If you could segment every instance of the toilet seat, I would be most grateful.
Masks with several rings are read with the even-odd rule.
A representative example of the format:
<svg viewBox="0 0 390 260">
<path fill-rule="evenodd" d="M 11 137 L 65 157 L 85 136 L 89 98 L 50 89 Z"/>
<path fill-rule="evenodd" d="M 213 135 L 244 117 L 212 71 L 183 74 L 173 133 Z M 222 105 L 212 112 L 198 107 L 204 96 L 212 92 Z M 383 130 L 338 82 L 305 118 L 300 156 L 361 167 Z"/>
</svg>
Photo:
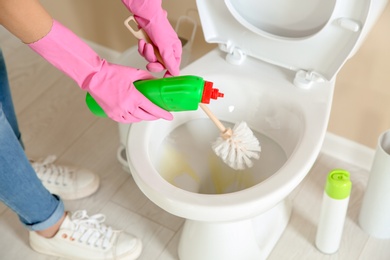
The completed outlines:
<svg viewBox="0 0 390 260">
<path fill-rule="evenodd" d="M 296 85 L 310 84 L 311 81 L 323 80 L 332 81 L 347 59 L 351 57 L 371 23 L 367 23 L 368 15 L 372 10 L 371 0 L 360 1 L 346 0 L 335 0 L 331 1 L 311 0 L 290 1 L 282 0 L 271 1 L 263 0 L 221 0 L 217 1 L 197 0 L 197 3 L 206 41 L 212 43 L 218 43 L 221 50 L 228 53 L 226 58 L 229 62 L 241 64 L 247 55 L 297 72 L 295 80 Z M 282 10 L 287 10 L 284 15 Z M 386 1 L 382 1 L 384 6 Z"/>
</svg>

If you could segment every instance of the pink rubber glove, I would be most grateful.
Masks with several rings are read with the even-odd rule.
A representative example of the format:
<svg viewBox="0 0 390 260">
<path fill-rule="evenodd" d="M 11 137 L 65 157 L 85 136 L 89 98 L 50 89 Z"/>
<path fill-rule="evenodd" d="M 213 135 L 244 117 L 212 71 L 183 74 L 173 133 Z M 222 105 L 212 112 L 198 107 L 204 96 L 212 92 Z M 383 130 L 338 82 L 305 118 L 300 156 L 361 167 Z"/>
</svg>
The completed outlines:
<svg viewBox="0 0 390 260">
<path fill-rule="evenodd" d="M 134 16 L 140 27 L 145 30 L 146 33 L 157 48 L 163 60 L 163 65 L 159 62 L 158 62 L 153 50 L 153 46 L 142 40 L 139 41 L 138 48 L 141 55 L 150 62 L 147 66 L 147 70 L 154 72 L 162 71 L 165 67 L 170 75 L 177 76 L 180 72 L 180 64 L 182 52 L 182 47 L 181 42 L 168 20 L 166 11 L 162 9 L 161 0 L 122 0 L 123 3 Z"/>
<path fill-rule="evenodd" d="M 133 82 L 139 80 L 152 78 L 152 75 L 146 71 L 114 64 L 112 64 L 102 59 L 84 42 L 68 29 L 54 19 L 51 31 L 46 36 L 34 43 L 28 44 L 30 48 L 39 54 L 57 68 L 76 81 L 77 84 L 84 90 L 88 91 L 109 117 L 117 122 L 126 123 L 138 122 L 142 120 L 153 120 L 161 118 L 170 120 L 174 117 L 168 112 L 155 105 L 144 96 L 134 87 Z"/>
</svg>

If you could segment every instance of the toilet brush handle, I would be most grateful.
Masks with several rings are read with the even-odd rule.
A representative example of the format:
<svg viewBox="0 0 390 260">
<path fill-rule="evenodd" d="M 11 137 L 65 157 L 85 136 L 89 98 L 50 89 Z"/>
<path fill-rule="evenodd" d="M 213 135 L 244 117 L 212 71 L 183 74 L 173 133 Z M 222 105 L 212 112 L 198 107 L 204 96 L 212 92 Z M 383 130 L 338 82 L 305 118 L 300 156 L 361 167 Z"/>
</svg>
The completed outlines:
<svg viewBox="0 0 390 260">
<path fill-rule="evenodd" d="M 226 132 L 227 129 L 226 128 L 221 122 L 212 112 L 205 104 L 200 103 L 199 105 L 206 114 L 210 119 L 217 127 L 220 131 L 222 133 Z"/>
<path fill-rule="evenodd" d="M 133 22 L 134 26 L 138 27 L 138 24 L 134 17 L 135 16 L 131 16 L 125 20 L 124 23 L 125 25 L 128 29 L 136 38 L 140 40 L 144 40 L 147 44 L 148 43 L 152 44 L 154 48 L 154 52 L 158 61 L 162 64 L 164 64 L 162 59 L 161 55 L 156 47 L 153 45 L 151 40 L 145 31 L 141 28 L 134 29 L 131 25 Z"/>
<path fill-rule="evenodd" d="M 162 64 L 164 65 L 164 63 L 160 54 L 158 50 L 152 43 L 149 37 L 146 33 L 141 27 L 137 30 L 136 30 L 129 24 L 133 22 L 135 26 L 139 26 L 138 25 L 134 17 L 135 16 L 130 16 L 130 17 L 126 19 L 124 23 L 125 25 L 128 29 L 136 38 L 140 40 L 141 39 L 148 43 L 152 44 L 154 48 L 154 52 L 158 61 Z M 217 127 L 220 131 L 223 138 L 226 139 L 232 136 L 232 131 L 230 128 L 226 128 L 221 122 L 212 112 L 205 104 L 200 103 L 199 105 L 206 114 Z"/>
</svg>

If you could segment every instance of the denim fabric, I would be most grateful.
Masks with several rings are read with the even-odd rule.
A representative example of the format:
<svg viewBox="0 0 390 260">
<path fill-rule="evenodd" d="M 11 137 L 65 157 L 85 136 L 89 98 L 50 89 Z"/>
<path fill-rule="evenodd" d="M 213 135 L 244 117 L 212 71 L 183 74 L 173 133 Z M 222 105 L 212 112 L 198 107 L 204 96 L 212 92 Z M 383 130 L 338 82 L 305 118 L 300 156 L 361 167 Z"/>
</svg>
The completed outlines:
<svg viewBox="0 0 390 260">
<path fill-rule="evenodd" d="M 25 154 L 20 138 L 20 134 L 15 114 L 10 91 L 4 59 L 0 49 L 0 201 L 4 202 L 6 205 L 18 215 L 22 223 L 30 230 L 43 230 L 57 223 L 61 218 L 64 212 L 64 205 L 60 198 L 52 194 L 42 185 Z"/>
</svg>

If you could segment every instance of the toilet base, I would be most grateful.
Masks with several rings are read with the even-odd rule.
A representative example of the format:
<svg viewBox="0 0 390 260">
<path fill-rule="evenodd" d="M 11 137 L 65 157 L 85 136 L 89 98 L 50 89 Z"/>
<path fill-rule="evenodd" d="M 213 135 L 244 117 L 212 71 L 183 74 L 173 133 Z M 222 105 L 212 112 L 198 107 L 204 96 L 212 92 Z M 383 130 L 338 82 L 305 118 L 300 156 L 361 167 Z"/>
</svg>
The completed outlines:
<svg viewBox="0 0 390 260">
<path fill-rule="evenodd" d="M 254 218 L 250 219 L 233 222 L 224 222 L 220 223 L 212 222 L 205 222 L 190 220 L 186 220 L 179 243 L 178 252 L 180 260 L 213 260 L 217 259 L 232 260 L 242 259 L 249 260 L 255 260 L 266 259 L 274 247 L 284 231 L 290 219 L 292 208 L 291 204 L 288 200 L 284 200 L 268 211 Z"/>
<path fill-rule="evenodd" d="M 121 144 L 118 148 L 117 151 L 117 158 L 121 165 L 122 165 L 122 169 L 131 175 L 131 172 L 128 163 L 127 159 L 126 150 L 125 146 Z"/>
</svg>

